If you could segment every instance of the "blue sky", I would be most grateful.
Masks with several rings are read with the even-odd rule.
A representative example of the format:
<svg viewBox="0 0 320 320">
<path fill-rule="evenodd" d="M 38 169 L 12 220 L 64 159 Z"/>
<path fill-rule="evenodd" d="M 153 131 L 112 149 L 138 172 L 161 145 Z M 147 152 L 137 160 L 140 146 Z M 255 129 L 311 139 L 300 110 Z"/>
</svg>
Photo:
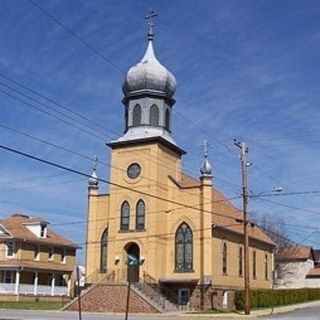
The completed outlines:
<svg viewBox="0 0 320 320">
<path fill-rule="evenodd" d="M 205 138 L 210 144 L 209 158 L 214 169 L 213 184 L 230 198 L 241 194 L 238 151 L 233 144 L 233 137 L 246 142 L 250 150 L 249 187 L 256 194 L 267 191 L 276 186 L 282 186 L 286 192 L 320 191 L 320 130 L 319 126 L 320 76 L 320 2 L 310 0 L 268 1 L 181 1 L 135 1 L 33 0 L 40 6 L 104 55 L 105 59 L 95 53 L 56 23 L 27 0 L 1 0 L 0 5 L 0 83 L 1 113 L 0 126 L 1 144 L 86 172 L 91 173 L 92 164 L 89 158 L 96 154 L 105 163 L 109 162 L 109 149 L 104 144 L 123 133 L 123 113 L 121 85 L 126 71 L 142 57 L 146 46 L 146 24 L 144 17 L 150 6 L 160 15 L 156 20 L 155 51 L 158 58 L 177 77 L 178 87 L 175 97 L 173 135 L 178 144 L 188 152 L 183 163 L 186 172 L 198 178 L 202 159 L 201 143 Z M 70 174 L 4 151 L 0 150 L 1 167 L 0 184 L 0 213 L 2 217 L 18 212 L 44 217 L 51 222 L 55 229 L 78 243 L 84 243 L 85 223 L 66 224 L 70 222 L 84 222 L 86 214 L 87 179 Z M 250 203 L 250 211 L 258 216 L 268 212 L 275 223 L 280 217 L 287 223 L 286 228 L 295 241 L 320 247 L 318 230 L 320 210 L 319 193 L 307 195 L 295 195 L 253 199 Z M 69 118 L 85 123 L 83 119 L 43 99 L 4 77 L 15 81 L 91 120 L 84 127 Z M 69 149 L 86 157 L 81 157 L 19 134 L 12 129 Z M 98 172 L 100 178 L 108 178 L 109 166 L 99 163 Z M 33 106 L 54 114 L 55 118 L 37 110 Z M 26 95 L 48 105 L 49 109 L 30 99 Z M 13 97 L 23 100 L 30 104 L 24 104 Z M 107 186 L 100 186 L 104 193 Z"/>
</svg>

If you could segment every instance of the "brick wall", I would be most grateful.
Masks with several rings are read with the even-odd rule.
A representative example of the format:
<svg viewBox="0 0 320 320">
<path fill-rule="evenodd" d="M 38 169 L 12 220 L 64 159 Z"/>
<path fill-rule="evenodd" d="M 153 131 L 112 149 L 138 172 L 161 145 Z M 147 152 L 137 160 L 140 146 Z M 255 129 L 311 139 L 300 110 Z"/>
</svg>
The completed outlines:
<svg viewBox="0 0 320 320">
<path fill-rule="evenodd" d="M 98 283 L 93 287 L 88 289 L 88 290 L 81 298 L 81 306 L 83 311 L 98 312 L 106 312 L 125 313 L 127 297 L 127 284 L 102 283 Z M 140 296 L 132 290 L 130 292 L 130 298 L 129 313 L 159 313 L 156 309 Z M 71 311 L 78 311 L 78 301 L 74 300 L 75 301 L 64 310 Z"/>
</svg>

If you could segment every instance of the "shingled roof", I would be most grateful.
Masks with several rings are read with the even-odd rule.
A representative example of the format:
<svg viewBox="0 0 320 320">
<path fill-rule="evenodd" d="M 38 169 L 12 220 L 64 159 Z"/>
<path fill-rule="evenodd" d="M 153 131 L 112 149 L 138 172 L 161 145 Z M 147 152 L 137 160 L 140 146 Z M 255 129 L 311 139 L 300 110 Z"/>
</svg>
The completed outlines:
<svg viewBox="0 0 320 320">
<path fill-rule="evenodd" d="M 38 243 L 50 245 L 54 245 L 64 247 L 75 248 L 79 248 L 79 246 L 50 229 L 47 229 L 47 238 L 40 238 L 36 236 L 33 232 L 28 229 L 27 225 L 39 223 L 47 223 L 45 219 L 41 218 L 33 218 L 29 216 L 22 214 L 13 214 L 8 218 L 4 219 L 0 219 L 0 228 L 2 232 L 0 235 L 0 241 L 6 239 L 14 239 L 28 241 L 34 243 Z"/>
<path fill-rule="evenodd" d="M 314 260 L 313 250 L 311 246 L 292 246 L 294 247 L 280 248 L 281 252 L 281 256 L 280 261 L 304 261 L 309 259 Z"/>
<path fill-rule="evenodd" d="M 217 189 L 213 188 L 212 191 L 212 224 L 217 227 L 222 228 L 228 231 L 234 232 L 238 234 L 243 234 L 243 225 L 235 220 L 243 220 L 243 213 L 239 210 L 225 197 Z M 174 177 L 169 177 L 179 188 L 183 189 L 196 188 L 200 188 L 200 181 L 184 173 L 181 173 L 181 179 L 178 181 L 173 178 Z M 249 237 L 269 244 L 275 247 L 275 243 L 258 227 L 253 225 L 248 228 Z"/>
</svg>

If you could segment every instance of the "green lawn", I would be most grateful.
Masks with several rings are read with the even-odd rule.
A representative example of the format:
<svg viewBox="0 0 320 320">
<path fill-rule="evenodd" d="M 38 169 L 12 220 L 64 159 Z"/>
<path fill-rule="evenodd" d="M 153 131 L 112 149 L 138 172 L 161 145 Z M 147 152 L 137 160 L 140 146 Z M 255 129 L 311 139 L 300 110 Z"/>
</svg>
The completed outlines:
<svg viewBox="0 0 320 320">
<path fill-rule="evenodd" d="M 62 308 L 64 304 L 60 301 L 49 301 L 51 302 L 43 301 L 37 301 L 39 302 L 33 301 L 0 301 L 0 309 L 15 309 L 36 310 L 58 310 Z"/>
</svg>

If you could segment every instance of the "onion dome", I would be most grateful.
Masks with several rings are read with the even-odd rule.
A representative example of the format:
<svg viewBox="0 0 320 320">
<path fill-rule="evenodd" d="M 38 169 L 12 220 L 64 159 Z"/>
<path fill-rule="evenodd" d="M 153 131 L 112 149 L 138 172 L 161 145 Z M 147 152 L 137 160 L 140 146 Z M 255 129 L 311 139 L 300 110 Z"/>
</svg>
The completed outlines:
<svg viewBox="0 0 320 320">
<path fill-rule="evenodd" d="M 153 35 L 148 34 L 148 45 L 145 54 L 139 63 L 130 68 L 126 76 L 125 80 L 123 84 L 123 92 L 125 96 L 138 94 L 146 91 L 150 93 L 165 95 L 170 98 L 174 95 L 177 85 L 176 80 L 172 73 L 165 68 L 157 59 L 155 56 L 152 41 L 153 43 Z"/>
<path fill-rule="evenodd" d="M 204 161 L 200 169 L 201 175 L 207 177 L 211 177 L 212 172 L 212 168 L 209 162 L 208 157 L 208 145 L 207 141 L 205 141 L 203 142 L 204 152 Z"/>
<path fill-rule="evenodd" d="M 212 172 L 212 168 L 207 158 L 206 157 L 200 169 L 200 171 L 203 177 L 204 176 L 211 176 Z"/>
<path fill-rule="evenodd" d="M 89 187 L 98 187 L 99 181 L 97 176 L 95 170 L 94 170 L 91 176 L 88 180 Z"/>
</svg>

